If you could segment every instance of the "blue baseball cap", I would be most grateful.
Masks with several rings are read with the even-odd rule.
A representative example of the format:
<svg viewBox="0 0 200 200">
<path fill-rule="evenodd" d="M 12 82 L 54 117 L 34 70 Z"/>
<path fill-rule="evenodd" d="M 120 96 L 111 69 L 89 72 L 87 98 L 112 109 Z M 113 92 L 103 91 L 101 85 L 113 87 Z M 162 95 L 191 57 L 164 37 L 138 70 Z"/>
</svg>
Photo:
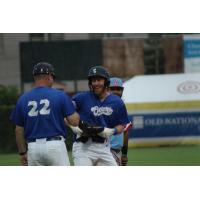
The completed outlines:
<svg viewBox="0 0 200 200">
<path fill-rule="evenodd" d="M 123 83 L 122 79 L 115 77 L 111 78 L 110 79 L 110 83 L 109 87 L 118 87 L 125 88 L 123 87 Z"/>
</svg>

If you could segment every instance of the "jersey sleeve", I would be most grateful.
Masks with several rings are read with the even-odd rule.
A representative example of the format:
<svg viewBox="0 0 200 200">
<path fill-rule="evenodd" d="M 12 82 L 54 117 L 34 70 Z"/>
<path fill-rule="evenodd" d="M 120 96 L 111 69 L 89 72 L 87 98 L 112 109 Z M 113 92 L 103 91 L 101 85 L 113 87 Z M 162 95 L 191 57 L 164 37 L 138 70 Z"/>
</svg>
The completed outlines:
<svg viewBox="0 0 200 200">
<path fill-rule="evenodd" d="M 12 111 L 10 116 L 10 120 L 16 125 L 23 127 L 24 127 L 24 119 L 23 110 L 19 101 L 18 101 L 15 107 Z"/>
<path fill-rule="evenodd" d="M 72 102 L 71 98 L 67 94 L 63 93 L 64 94 L 63 97 L 64 95 L 63 102 L 63 107 L 64 117 L 66 117 L 72 115 L 75 111 L 75 107 L 73 103 Z"/>
<path fill-rule="evenodd" d="M 129 123 L 130 121 L 128 117 L 128 115 L 127 110 L 123 101 L 120 101 L 118 105 L 117 106 L 117 112 L 119 123 L 120 124 L 125 125 Z"/>
<path fill-rule="evenodd" d="M 77 111 L 80 109 L 81 103 L 81 93 L 77 93 L 79 94 L 74 95 L 72 98 L 73 103 Z"/>
</svg>

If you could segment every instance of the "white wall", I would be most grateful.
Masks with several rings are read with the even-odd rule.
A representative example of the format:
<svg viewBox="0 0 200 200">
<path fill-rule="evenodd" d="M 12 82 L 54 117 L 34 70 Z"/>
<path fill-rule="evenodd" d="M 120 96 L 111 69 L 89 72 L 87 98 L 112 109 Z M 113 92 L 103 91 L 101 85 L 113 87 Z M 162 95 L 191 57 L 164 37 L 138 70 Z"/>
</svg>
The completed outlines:
<svg viewBox="0 0 200 200">
<path fill-rule="evenodd" d="M 200 100 L 200 73 L 192 74 L 177 74 L 155 75 L 145 75 L 137 76 L 125 82 L 124 85 L 123 100 L 124 98 L 125 103 L 147 103 L 164 102 L 177 101 L 181 101 Z"/>
<path fill-rule="evenodd" d="M 3 33 L 3 38 L 4 48 L 2 53 L 0 56 L 0 72 L 1 70 L 0 77 L 0 84 L 8 86 L 9 85 L 16 85 L 19 89 L 20 87 L 20 64 L 19 47 L 19 43 L 23 41 L 28 41 L 28 34 L 24 33 L 25 34 L 21 33 L 5 33 L 4 35 Z"/>
</svg>

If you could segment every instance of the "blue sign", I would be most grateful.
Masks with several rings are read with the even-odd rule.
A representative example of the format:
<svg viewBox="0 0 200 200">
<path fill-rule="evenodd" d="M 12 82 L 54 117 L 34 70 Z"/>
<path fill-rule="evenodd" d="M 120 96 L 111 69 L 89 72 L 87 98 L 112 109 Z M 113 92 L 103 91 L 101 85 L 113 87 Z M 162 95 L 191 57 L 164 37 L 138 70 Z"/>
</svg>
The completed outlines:
<svg viewBox="0 0 200 200">
<path fill-rule="evenodd" d="M 130 119 L 132 120 L 134 127 L 134 128 L 130 130 L 129 135 L 130 133 L 130 138 L 148 138 L 163 137 L 194 136 L 200 136 L 200 112 L 195 112 L 191 113 L 183 113 L 151 114 L 140 114 L 130 115 Z"/>
<path fill-rule="evenodd" d="M 195 58 L 200 57 L 200 40 L 184 40 L 184 57 L 187 58 Z"/>
</svg>

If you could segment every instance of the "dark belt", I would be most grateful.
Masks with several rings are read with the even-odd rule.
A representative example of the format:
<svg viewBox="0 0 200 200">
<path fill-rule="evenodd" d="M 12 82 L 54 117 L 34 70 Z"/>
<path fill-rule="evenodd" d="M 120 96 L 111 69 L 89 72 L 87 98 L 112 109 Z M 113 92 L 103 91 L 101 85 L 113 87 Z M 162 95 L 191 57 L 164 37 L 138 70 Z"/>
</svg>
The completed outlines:
<svg viewBox="0 0 200 200">
<path fill-rule="evenodd" d="M 98 143 L 103 143 L 107 140 L 106 139 L 102 137 L 97 135 L 98 136 L 92 137 L 92 141 Z"/>
<path fill-rule="evenodd" d="M 111 150 L 117 152 L 115 153 L 120 153 L 121 151 L 121 149 L 117 149 L 111 148 Z"/>
<path fill-rule="evenodd" d="M 107 140 L 105 138 L 98 136 L 94 136 L 96 137 L 91 137 L 92 141 L 96 143 L 103 143 Z M 79 142 L 86 143 L 90 137 L 86 137 L 82 136 L 78 138 L 74 141 Z"/>
<path fill-rule="evenodd" d="M 86 143 L 88 141 L 89 137 L 86 137 L 82 136 L 74 140 L 77 142 L 79 142 Z"/>
<path fill-rule="evenodd" d="M 54 136 L 56 137 L 52 137 L 46 138 L 46 140 L 47 141 L 62 140 L 62 137 L 60 136 Z M 28 139 L 27 141 L 28 143 L 35 142 L 36 142 L 37 139 Z M 40 139 L 45 139 L 45 138 L 37 138 Z"/>
</svg>

